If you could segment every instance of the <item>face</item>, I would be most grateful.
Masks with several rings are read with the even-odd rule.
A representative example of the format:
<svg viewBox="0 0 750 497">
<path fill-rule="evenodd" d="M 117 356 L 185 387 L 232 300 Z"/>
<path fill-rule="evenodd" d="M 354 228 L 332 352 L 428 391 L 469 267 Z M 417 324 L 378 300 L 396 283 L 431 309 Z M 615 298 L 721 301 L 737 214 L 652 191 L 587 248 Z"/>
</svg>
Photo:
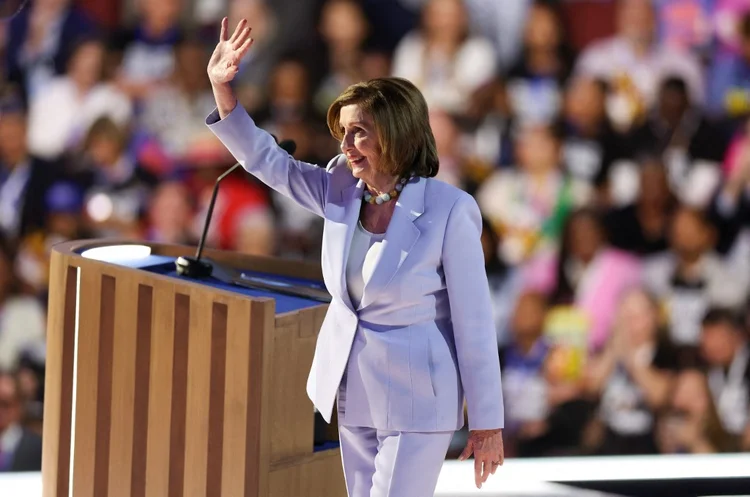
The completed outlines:
<svg viewBox="0 0 750 497">
<path fill-rule="evenodd" d="M 728 365 L 732 360 L 738 345 L 737 333 L 729 324 L 723 323 L 717 323 L 703 327 L 700 340 L 700 348 L 703 358 L 711 365 Z"/>
<path fill-rule="evenodd" d="M 444 112 L 434 111 L 430 113 L 430 123 L 436 142 L 438 155 L 444 157 L 454 157 L 458 149 L 459 132 L 455 122 L 451 116 Z"/>
<path fill-rule="evenodd" d="M 647 162 L 641 165 L 640 188 L 639 203 L 649 205 L 664 205 L 668 202 L 670 195 L 670 191 L 665 169 L 659 162 Z"/>
<path fill-rule="evenodd" d="M 372 117 L 361 109 L 357 104 L 343 106 L 340 112 L 340 124 L 343 134 L 341 142 L 341 150 L 346 156 L 354 177 L 364 180 L 367 184 L 374 184 L 382 175 L 377 171 L 382 159 L 378 134 Z"/>
<path fill-rule="evenodd" d="M 634 42 L 639 43 L 646 43 L 651 41 L 655 33 L 656 23 L 654 8 L 652 4 L 652 0 L 620 0 L 617 22 L 620 34 Z"/>
<path fill-rule="evenodd" d="M 360 7 L 354 2 L 346 0 L 333 0 L 326 3 L 322 14 L 321 31 L 324 38 L 332 45 L 343 48 L 351 49 L 359 47 L 365 39 L 367 35 L 368 28 L 366 19 Z"/>
<path fill-rule="evenodd" d="M 525 39 L 526 46 L 532 49 L 543 49 L 548 50 L 557 47 L 560 42 L 560 31 L 557 19 L 551 9 L 538 6 L 536 6 L 531 9 L 526 27 Z"/>
<path fill-rule="evenodd" d="M 605 116 L 605 102 L 606 96 L 603 90 L 593 79 L 582 77 L 574 81 L 567 91 L 565 102 L 565 113 L 567 118 L 574 123 L 583 126 L 592 126 L 598 124 Z"/>
<path fill-rule="evenodd" d="M 120 158 L 120 147 L 116 140 L 105 136 L 100 136 L 91 140 L 88 151 L 89 156 L 97 166 L 105 166 L 112 165 Z"/>
<path fill-rule="evenodd" d="M 26 145 L 26 120 L 24 116 L 20 114 L 7 114 L 0 117 L 0 158 L 7 166 L 12 167 L 25 158 L 27 152 Z"/>
<path fill-rule="evenodd" d="M 308 92 L 308 84 L 307 71 L 303 65 L 294 61 L 285 61 L 275 67 L 271 79 L 271 91 L 272 99 L 279 103 L 295 103 L 302 104 L 306 100 Z"/>
<path fill-rule="evenodd" d="M 520 296 L 512 320 L 514 335 L 518 338 L 537 338 L 542 335 L 545 316 L 546 318 L 543 301 L 540 296 L 530 293 Z"/>
<path fill-rule="evenodd" d="M 659 101 L 659 109 L 662 116 L 672 125 L 677 125 L 680 120 L 689 107 L 689 101 L 686 94 L 678 89 L 670 88 L 662 90 Z"/>
<path fill-rule="evenodd" d="M 81 45 L 76 51 L 71 60 L 69 68 L 69 74 L 72 79 L 79 84 L 85 87 L 90 87 L 97 83 L 100 79 L 102 72 L 104 62 L 105 52 L 104 48 L 101 44 L 94 42 L 89 42 Z"/>
<path fill-rule="evenodd" d="M 619 310 L 619 319 L 627 340 L 632 346 L 637 346 L 649 343 L 656 337 L 658 322 L 655 308 L 648 296 L 639 291 L 634 291 L 627 294 L 621 302 Z"/>
<path fill-rule="evenodd" d="M 519 163 L 524 170 L 529 173 L 536 173 L 550 171 L 558 167 L 560 150 L 558 142 L 549 130 L 543 127 L 531 127 L 523 131 L 517 143 L 518 147 L 517 151 Z"/>
<path fill-rule="evenodd" d="M 468 22 L 467 14 L 461 0 L 431 0 L 427 5 L 424 12 L 424 25 L 428 35 L 444 38 L 452 39 L 458 41 L 467 28 Z"/>
<path fill-rule="evenodd" d="M 594 219 L 587 215 L 576 216 L 571 222 L 570 228 L 570 250 L 572 255 L 583 262 L 587 263 L 592 260 L 603 244 L 602 235 L 600 227 Z"/>
<path fill-rule="evenodd" d="M 710 246 L 710 233 L 708 228 L 696 214 L 685 210 L 677 211 L 671 227 L 671 244 L 674 251 L 682 258 L 691 261 L 696 260 L 702 256 Z"/>
<path fill-rule="evenodd" d="M 18 393 L 14 381 L 7 374 L 0 376 L 0 434 L 11 425 L 19 421 L 20 415 L 20 402 L 18 398 Z"/>
<path fill-rule="evenodd" d="M 140 7 L 142 12 L 149 25 L 157 29 L 168 29 L 177 23 L 181 6 L 181 0 L 161 0 L 157 1 L 149 0 L 141 0 Z"/>
</svg>

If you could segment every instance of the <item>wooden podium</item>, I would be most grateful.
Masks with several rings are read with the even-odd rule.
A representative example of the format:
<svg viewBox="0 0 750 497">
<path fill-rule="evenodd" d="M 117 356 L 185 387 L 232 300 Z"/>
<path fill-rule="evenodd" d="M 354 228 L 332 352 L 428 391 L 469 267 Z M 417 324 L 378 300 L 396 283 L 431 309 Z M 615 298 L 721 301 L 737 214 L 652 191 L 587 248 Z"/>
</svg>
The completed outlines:
<svg viewBox="0 0 750 497">
<path fill-rule="evenodd" d="M 328 430 L 333 443 L 321 447 L 314 444 L 314 409 L 305 392 L 306 379 L 327 304 L 308 302 L 297 309 L 278 312 L 287 297 L 269 292 L 248 292 L 202 281 L 194 281 L 169 273 L 170 260 L 195 251 L 187 247 L 107 241 L 80 241 L 56 245 L 51 256 L 44 419 L 43 485 L 45 497 L 249 497 L 346 497 L 340 452 L 335 441 L 335 425 Z M 207 250 L 204 256 L 233 268 L 287 277 L 320 280 L 320 268 L 312 264 Z M 91 257 L 86 250 L 104 248 L 106 253 L 126 253 L 125 262 L 119 257 Z M 150 251 L 139 260 L 138 251 Z"/>
</svg>

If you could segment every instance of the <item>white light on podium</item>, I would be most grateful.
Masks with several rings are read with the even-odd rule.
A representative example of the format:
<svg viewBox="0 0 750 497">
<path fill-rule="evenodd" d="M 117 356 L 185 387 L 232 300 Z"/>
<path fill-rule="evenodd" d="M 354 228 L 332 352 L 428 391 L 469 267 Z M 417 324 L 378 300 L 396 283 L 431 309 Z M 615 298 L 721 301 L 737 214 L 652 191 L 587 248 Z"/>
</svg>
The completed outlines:
<svg viewBox="0 0 750 497">
<path fill-rule="evenodd" d="M 97 260 L 105 262 L 110 262 L 141 259 L 147 257 L 151 254 L 151 247 L 143 245 L 133 244 L 127 244 L 125 245 L 117 245 L 98 247 L 83 251 L 81 255 L 85 258 Z"/>
</svg>

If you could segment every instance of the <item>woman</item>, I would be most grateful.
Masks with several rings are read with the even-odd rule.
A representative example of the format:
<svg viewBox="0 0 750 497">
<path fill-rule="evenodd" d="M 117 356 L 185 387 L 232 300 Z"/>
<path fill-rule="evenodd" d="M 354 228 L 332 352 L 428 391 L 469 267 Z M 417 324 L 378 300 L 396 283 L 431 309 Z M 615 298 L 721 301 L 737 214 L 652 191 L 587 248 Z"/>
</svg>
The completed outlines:
<svg viewBox="0 0 750 497">
<path fill-rule="evenodd" d="M 619 304 L 618 314 L 612 335 L 604 351 L 590 360 L 587 382 L 588 393 L 600 398 L 599 417 L 605 431 L 598 451 L 604 455 L 621 454 L 628 455 L 657 453 L 655 434 L 657 420 L 656 415 L 668 402 L 668 396 L 673 386 L 673 376 L 678 366 L 676 353 L 660 330 L 658 304 L 654 298 L 643 290 L 635 288 L 625 292 Z"/>
<path fill-rule="evenodd" d="M 453 432 L 463 427 L 464 391 L 468 408 L 470 436 L 461 460 L 475 453 L 475 478 L 478 488 L 503 462 L 502 434 L 503 410 L 499 364 L 491 303 L 480 238 L 482 228 L 479 208 L 467 193 L 431 178 L 438 174 L 437 152 L 424 99 L 412 83 L 399 79 L 380 79 L 351 86 L 330 106 L 327 125 L 343 151 L 325 169 L 295 160 L 279 149 L 270 135 L 258 129 L 237 102 L 229 84 L 252 41 L 245 19 L 228 39 L 226 19 L 222 21 L 221 37 L 207 69 L 218 107 L 206 121 L 243 167 L 268 185 L 325 219 L 322 260 L 324 279 L 333 298 L 321 329 L 307 386 L 308 395 L 326 421 L 330 422 L 334 401 L 338 404 L 340 441 L 345 478 L 349 496 L 432 496 Z"/>
<path fill-rule="evenodd" d="M 599 215 L 594 209 L 583 208 L 575 211 L 568 217 L 563 228 L 560 252 L 541 253 L 522 268 L 522 276 L 526 288 L 549 293 L 552 306 L 571 306 L 582 313 L 588 323 L 588 347 L 590 351 L 599 351 L 607 341 L 621 294 L 626 289 L 641 283 L 641 264 L 635 257 L 609 246 Z"/>
</svg>

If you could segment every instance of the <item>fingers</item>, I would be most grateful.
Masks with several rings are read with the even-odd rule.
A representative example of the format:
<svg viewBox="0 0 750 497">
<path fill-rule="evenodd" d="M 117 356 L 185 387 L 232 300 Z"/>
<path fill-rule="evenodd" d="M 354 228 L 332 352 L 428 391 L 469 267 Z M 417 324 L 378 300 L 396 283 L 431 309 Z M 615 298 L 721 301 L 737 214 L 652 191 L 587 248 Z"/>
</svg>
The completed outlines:
<svg viewBox="0 0 750 497">
<path fill-rule="evenodd" d="M 463 461 L 468 459 L 471 455 L 473 451 L 473 442 L 469 439 L 465 448 L 459 457 L 458 460 Z"/>
<path fill-rule="evenodd" d="M 249 38 L 251 30 L 250 26 L 246 26 L 242 31 L 238 37 L 232 42 L 232 49 L 239 50 L 246 42 Z"/>
<path fill-rule="evenodd" d="M 481 489 L 482 484 L 484 480 L 483 479 L 482 470 L 483 462 L 480 458 L 475 458 L 474 466 L 475 474 L 475 483 L 477 487 Z"/>
<path fill-rule="evenodd" d="M 221 24 L 221 28 L 219 41 L 226 41 L 227 39 L 228 18 L 224 17 L 222 20 Z"/>
<path fill-rule="evenodd" d="M 252 45 L 254 41 L 254 39 L 253 38 L 249 38 L 239 47 L 238 52 L 238 59 L 242 59 Z"/>
<path fill-rule="evenodd" d="M 246 26 L 247 22 L 247 20 L 246 19 L 242 19 L 238 24 L 232 36 L 228 41 L 233 44 L 237 40 L 244 30 Z"/>
</svg>

